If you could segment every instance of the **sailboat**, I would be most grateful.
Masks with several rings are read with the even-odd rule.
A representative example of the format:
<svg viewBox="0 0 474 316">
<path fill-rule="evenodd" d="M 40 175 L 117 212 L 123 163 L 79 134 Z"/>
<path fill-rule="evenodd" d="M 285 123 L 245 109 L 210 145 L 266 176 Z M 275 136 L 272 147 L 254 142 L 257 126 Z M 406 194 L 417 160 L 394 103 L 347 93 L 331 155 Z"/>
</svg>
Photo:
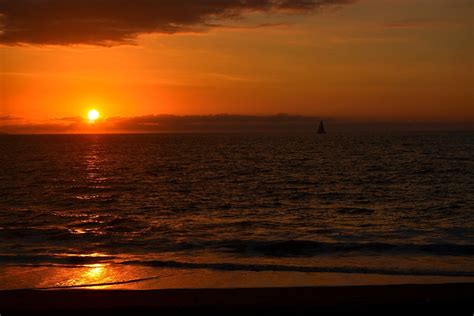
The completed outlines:
<svg viewBox="0 0 474 316">
<path fill-rule="evenodd" d="M 326 131 L 324 127 L 323 121 L 321 119 L 317 132 L 317 134 L 326 134 Z"/>
</svg>

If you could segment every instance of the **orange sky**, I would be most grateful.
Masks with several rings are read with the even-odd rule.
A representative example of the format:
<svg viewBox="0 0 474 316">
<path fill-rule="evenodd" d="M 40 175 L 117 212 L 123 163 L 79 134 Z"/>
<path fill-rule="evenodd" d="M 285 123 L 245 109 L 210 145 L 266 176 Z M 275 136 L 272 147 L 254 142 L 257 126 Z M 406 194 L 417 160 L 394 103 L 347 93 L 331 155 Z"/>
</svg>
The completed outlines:
<svg viewBox="0 0 474 316">
<path fill-rule="evenodd" d="M 48 28 L 52 18 L 23 12 L 32 0 L 20 0 L 16 6 L 0 0 L 0 12 L 6 18 L 0 33 L 0 117 L 14 117 L 33 122 L 56 118 L 85 116 L 90 108 L 97 108 L 106 117 L 142 116 L 162 113 L 180 115 L 225 113 L 263 115 L 281 113 L 334 117 L 395 120 L 409 120 L 474 121 L 474 85 L 473 2 L 464 0 L 381 0 L 335 1 L 340 4 L 302 8 L 299 0 L 291 7 L 281 5 L 275 8 L 231 8 L 235 16 L 229 17 L 228 11 L 206 7 L 201 16 L 195 17 L 181 11 L 169 11 L 170 22 L 164 26 L 153 20 L 137 25 L 138 18 L 126 21 L 132 35 L 100 33 L 109 24 L 105 22 L 83 32 L 72 17 L 65 25 L 65 33 L 51 32 Z M 115 14 L 121 23 L 130 17 L 125 9 Z M 91 12 L 100 12 L 110 0 L 100 0 L 104 7 Z M 177 9 L 184 9 L 188 1 L 182 0 Z M 87 21 L 87 11 L 77 13 Z M 24 33 L 15 31 L 19 26 L 26 29 Z M 147 7 L 137 7 L 137 12 L 142 13 Z M 96 37 L 89 39 L 91 32 L 97 32 Z"/>
</svg>

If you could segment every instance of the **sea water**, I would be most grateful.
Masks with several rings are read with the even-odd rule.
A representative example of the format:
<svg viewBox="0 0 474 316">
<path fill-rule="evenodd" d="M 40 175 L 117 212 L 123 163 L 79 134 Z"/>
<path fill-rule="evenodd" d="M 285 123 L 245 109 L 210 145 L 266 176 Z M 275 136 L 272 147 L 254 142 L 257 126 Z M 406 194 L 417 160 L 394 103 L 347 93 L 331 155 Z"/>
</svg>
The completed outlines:
<svg viewBox="0 0 474 316">
<path fill-rule="evenodd" d="M 0 135 L 0 272 L 0 288 L 30 287 L 81 284 L 85 279 L 70 272 L 55 275 L 54 269 L 96 269 L 100 267 L 117 268 L 113 278 L 88 278 L 93 283 L 127 281 L 137 276 L 127 274 L 132 267 L 141 271 L 140 278 L 152 277 L 160 271 L 177 274 L 194 271 L 215 272 L 303 273 L 336 273 L 364 275 L 439 277 L 474 277 L 474 134 L 470 133 L 398 133 L 316 135 L 312 133 L 290 134 L 149 134 L 127 135 Z M 36 278 L 28 275 L 43 268 Z M 230 278 L 226 286 L 233 286 Z"/>
</svg>

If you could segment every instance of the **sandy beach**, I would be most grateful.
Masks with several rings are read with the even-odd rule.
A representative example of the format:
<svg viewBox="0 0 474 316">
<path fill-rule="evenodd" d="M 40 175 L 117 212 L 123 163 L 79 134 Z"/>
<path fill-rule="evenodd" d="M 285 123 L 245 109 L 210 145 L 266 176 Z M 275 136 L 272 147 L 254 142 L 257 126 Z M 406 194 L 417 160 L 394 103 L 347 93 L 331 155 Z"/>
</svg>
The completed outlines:
<svg viewBox="0 0 474 316">
<path fill-rule="evenodd" d="M 265 312 L 274 314 L 329 313 L 364 312 L 390 314 L 413 312 L 436 314 L 473 314 L 474 283 L 460 283 L 456 284 L 362 286 L 332 287 L 261 288 L 217 289 L 178 289 L 139 291 L 121 290 L 111 290 L 99 291 L 95 290 L 11 291 L 0 291 L 0 305 L 2 315 L 57 315 L 72 314 L 77 315 L 130 313 L 143 312 L 160 312 L 167 315 L 174 314 L 204 312 L 208 314 L 255 314 Z"/>
</svg>

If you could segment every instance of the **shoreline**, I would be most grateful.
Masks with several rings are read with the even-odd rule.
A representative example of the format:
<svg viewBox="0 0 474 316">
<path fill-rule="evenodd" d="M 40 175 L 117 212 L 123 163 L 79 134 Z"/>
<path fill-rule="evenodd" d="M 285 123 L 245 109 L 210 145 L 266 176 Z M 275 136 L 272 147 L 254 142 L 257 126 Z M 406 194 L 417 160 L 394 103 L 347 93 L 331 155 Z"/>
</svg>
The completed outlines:
<svg viewBox="0 0 474 316">
<path fill-rule="evenodd" d="M 0 312 L 5 315 L 42 314 L 112 314 L 127 312 L 166 312 L 167 315 L 184 312 L 204 312 L 214 314 L 273 312 L 271 314 L 290 314 L 296 312 L 342 312 L 355 311 L 392 313 L 403 311 L 416 311 L 437 313 L 459 311 L 472 314 L 474 307 L 474 282 L 468 283 L 382 285 L 356 286 L 283 287 L 277 288 L 166 289 L 156 290 L 10 290 L 0 291 Z"/>
<path fill-rule="evenodd" d="M 411 275 L 397 275 L 346 273 L 327 273 L 275 271 L 223 271 L 208 269 L 194 269 L 160 268 L 144 266 L 131 266 L 100 264 L 87 266 L 75 267 L 36 267 L 14 266 L 0 267 L 0 290 L 62 290 L 75 289 L 112 290 L 156 290 L 179 289 L 199 289 L 204 288 L 211 289 L 240 288 L 284 288 L 373 286 L 414 284 L 425 284 L 474 283 L 474 277 L 467 276 Z"/>
</svg>

